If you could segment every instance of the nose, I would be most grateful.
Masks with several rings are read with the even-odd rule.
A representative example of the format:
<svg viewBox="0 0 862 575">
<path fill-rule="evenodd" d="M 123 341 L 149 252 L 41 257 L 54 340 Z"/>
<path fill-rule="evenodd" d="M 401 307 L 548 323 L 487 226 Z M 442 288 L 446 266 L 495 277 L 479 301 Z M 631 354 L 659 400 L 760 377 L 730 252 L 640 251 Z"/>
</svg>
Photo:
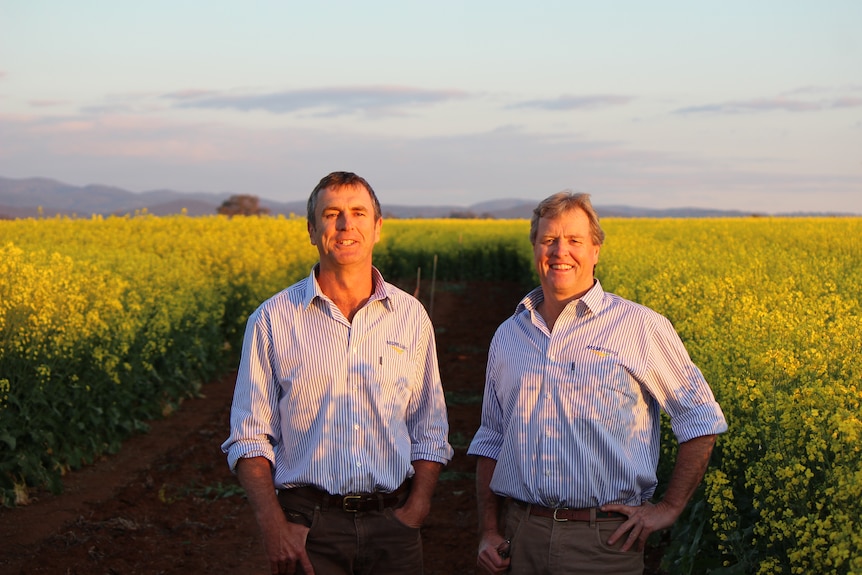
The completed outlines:
<svg viewBox="0 0 862 575">
<path fill-rule="evenodd" d="M 350 229 L 352 220 L 350 216 L 347 212 L 343 212 L 338 215 L 337 221 L 337 226 L 339 230 L 345 230 Z"/>
</svg>

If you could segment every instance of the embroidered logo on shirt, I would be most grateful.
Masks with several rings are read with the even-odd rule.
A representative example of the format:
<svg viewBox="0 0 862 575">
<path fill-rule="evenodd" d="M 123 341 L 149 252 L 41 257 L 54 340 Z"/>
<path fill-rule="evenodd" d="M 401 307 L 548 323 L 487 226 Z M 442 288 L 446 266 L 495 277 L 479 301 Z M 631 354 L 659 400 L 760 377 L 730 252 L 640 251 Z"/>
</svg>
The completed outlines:
<svg viewBox="0 0 862 575">
<path fill-rule="evenodd" d="M 387 341 L 387 344 L 392 348 L 398 353 L 403 353 L 405 352 L 407 348 L 403 345 L 397 342 L 391 341 Z"/>
<path fill-rule="evenodd" d="M 614 356 L 618 355 L 614 351 L 596 346 L 591 345 L 586 348 L 600 357 Z"/>
</svg>

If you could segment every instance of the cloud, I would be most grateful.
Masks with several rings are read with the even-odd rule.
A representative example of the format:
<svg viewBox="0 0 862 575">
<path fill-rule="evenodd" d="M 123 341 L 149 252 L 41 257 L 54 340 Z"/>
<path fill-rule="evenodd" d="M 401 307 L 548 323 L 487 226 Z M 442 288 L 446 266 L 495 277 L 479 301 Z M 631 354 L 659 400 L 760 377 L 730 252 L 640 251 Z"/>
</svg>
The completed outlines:
<svg viewBox="0 0 862 575">
<path fill-rule="evenodd" d="M 832 103 L 832 108 L 851 108 L 858 107 L 862 106 L 862 98 L 856 97 L 844 97 L 835 99 Z"/>
<path fill-rule="evenodd" d="M 111 162 L 121 158 L 153 159 L 169 162 L 186 162 L 190 164 L 224 161 L 236 157 L 236 147 L 230 144 L 231 138 L 206 126 L 191 124 L 179 124 L 159 119 L 134 115 L 107 114 L 103 115 L 79 115 L 40 117 L 15 115 L 0 115 L 0 129 L 11 136 L 0 145 L 0 153 L 34 156 L 37 149 L 42 148 L 42 163 L 48 163 L 50 158 L 100 158 L 104 162 Z"/>
<path fill-rule="evenodd" d="M 628 96 L 614 95 L 584 95 L 580 96 L 570 95 L 564 95 L 554 99 L 542 99 L 525 101 L 510 105 L 509 108 L 533 108 L 552 111 L 560 111 L 584 109 L 595 109 L 628 104 L 634 99 Z"/>
<path fill-rule="evenodd" d="M 70 102 L 62 100 L 53 100 L 38 99 L 34 100 L 30 100 L 28 103 L 31 107 L 40 108 L 55 107 L 67 105 Z"/>
<path fill-rule="evenodd" d="M 93 117 L 124 114 L 133 114 L 135 111 L 135 107 L 131 105 L 117 104 L 107 104 L 103 105 L 86 106 L 79 109 L 84 114 Z"/>
<path fill-rule="evenodd" d="M 862 97 L 836 96 L 824 98 L 817 100 L 805 100 L 780 96 L 773 98 L 759 98 L 733 101 L 681 108 L 672 112 L 676 114 L 737 114 L 781 111 L 795 113 L 799 113 L 848 108 L 862 107 Z M 806 87 L 794 91 L 793 94 L 815 94 L 822 93 L 826 90 L 818 87 Z"/>
<path fill-rule="evenodd" d="M 322 175 L 340 168 L 360 173 L 386 192 L 389 203 L 424 203 L 465 205 L 475 200 L 536 195 L 537 199 L 564 188 L 613 188 L 629 174 L 663 163 L 655 154 L 630 149 L 622 142 L 607 140 L 587 140 L 571 134 L 541 134 L 510 126 L 478 132 L 430 136 L 396 136 L 356 133 L 345 134 L 341 130 L 301 128 L 257 129 L 212 122 L 176 122 L 132 115 L 76 116 L 45 118 L 0 116 L 0 131 L 11 137 L 0 140 L 0 174 L 18 177 L 41 175 L 74 182 L 103 181 L 133 190 L 169 187 L 180 189 L 248 191 L 262 196 L 303 199 Z"/>
<path fill-rule="evenodd" d="M 857 92 L 862 91 L 862 84 L 855 83 L 857 84 L 846 84 L 839 87 L 823 86 L 814 85 L 804 86 L 786 93 L 786 94 L 827 93 Z"/>
<path fill-rule="evenodd" d="M 511 197 L 537 200 L 565 188 L 593 193 L 596 205 L 626 204 L 653 207 L 721 207 L 770 212 L 778 206 L 805 211 L 862 211 L 858 193 L 862 179 L 854 173 L 834 174 L 813 164 L 800 166 L 771 162 L 771 157 L 755 159 L 717 157 L 697 151 L 673 152 L 641 148 L 621 139 L 586 137 L 569 132 L 537 132 L 516 126 L 435 135 L 346 132 L 339 127 L 246 127 L 211 121 L 179 121 L 166 117 L 118 114 L 93 117 L 84 114 L 52 117 L 0 114 L 0 170 L 5 177 L 45 176 L 82 185 L 97 181 L 138 191 L 163 188 L 254 194 L 283 201 L 304 199 L 321 176 L 334 170 L 350 170 L 367 177 L 385 203 L 467 205 L 478 201 Z"/>
<path fill-rule="evenodd" d="M 163 96 L 170 99 L 187 100 L 191 100 L 206 97 L 213 95 L 217 95 L 217 92 L 211 90 L 195 89 L 187 89 L 174 92 L 165 95 Z"/>
<path fill-rule="evenodd" d="M 399 86 L 359 86 L 355 87 L 334 87 L 252 94 L 233 94 L 191 90 L 166 94 L 165 98 L 174 100 L 177 107 L 189 108 L 232 109 L 243 111 L 261 110 L 277 114 L 285 114 L 303 111 L 313 111 L 322 116 L 338 116 L 362 113 L 377 115 L 399 115 L 405 108 L 418 105 L 430 105 L 468 97 L 467 93 L 454 90 L 429 90 Z"/>
</svg>

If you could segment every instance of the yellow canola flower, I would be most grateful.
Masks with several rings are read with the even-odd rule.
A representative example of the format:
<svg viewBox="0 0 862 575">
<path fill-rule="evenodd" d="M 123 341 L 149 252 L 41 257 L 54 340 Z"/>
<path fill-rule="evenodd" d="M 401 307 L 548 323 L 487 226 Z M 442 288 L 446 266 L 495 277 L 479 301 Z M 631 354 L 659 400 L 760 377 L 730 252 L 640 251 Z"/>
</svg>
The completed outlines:
<svg viewBox="0 0 862 575">
<path fill-rule="evenodd" d="M 691 220 L 602 219 L 607 236 L 596 272 L 605 289 L 653 308 L 670 319 L 712 387 L 731 428 L 719 438 L 703 485 L 707 519 L 701 554 L 719 553 L 719 562 L 745 573 L 830 573 L 862 575 L 862 451 L 862 328 L 862 218 L 755 218 Z M 308 273 L 316 258 L 302 218 L 157 217 L 140 215 L 120 218 L 25 220 L 0 222 L 0 365 L 35 374 L 53 389 L 78 386 L 89 397 L 102 395 L 105 385 L 89 377 L 74 381 L 65 367 L 86 356 L 110 385 L 132 387 L 170 377 L 177 366 L 165 364 L 165 358 L 182 357 L 183 348 L 203 351 L 214 345 L 206 334 L 219 334 L 218 349 L 238 345 L 246 314 L 267 297 Z M 535 286 L 526 220 L 494 221 L 434 220 L 386 220 L 374 258 L 388 277 L 457 278 L 467 271 L 485 279 L 518 279 Z M 0 370 L 0 400 L 20 390 L 23 382 Z M 671 447 L 663 446 L 662 461 L 670 461 Z M 665 419 L 663 436 L 672 442 L 672 433 Z"/>
</svg>

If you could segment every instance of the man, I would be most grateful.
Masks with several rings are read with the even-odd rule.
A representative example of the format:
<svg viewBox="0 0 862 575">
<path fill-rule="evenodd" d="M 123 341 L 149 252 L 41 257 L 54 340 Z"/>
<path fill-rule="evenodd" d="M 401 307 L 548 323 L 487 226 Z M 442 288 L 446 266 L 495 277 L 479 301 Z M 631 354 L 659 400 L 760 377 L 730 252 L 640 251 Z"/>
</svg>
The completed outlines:
<svg viewBox="0 0 862 575">
<path fill-rule="evenodd" d="M 477 487 L 480 527 L 479 566 L 484 572 L 536 574 L 585 573 L 643 574 L 643 547 L 650 533 L 673 525 L 704 475 L 717 433 L 727 430 L 724 416 L 701 372 L 694 366 L 670 322 L 652 310 L 604 291 L 593 273 L 605 235 L 587 195 L 562 192 L 543 200 L 533 212 L 530 234 L 540 286 L 528 294 L 495 333 L 489 352 L 481 425 L 467 453 L 477 456 Z M 660 439 L 660 408 L 668 412 L 680 446 L 672 477 L 662 500 L 653 504 Z"/>
<path fill-rule="evenodd" d="M 422 571 L 422 550 L 419 528 L 430 510 L 430 499 L 442 466 L 452 458 L 446 411 L 439 374 L 434 335 L 428 315 L 416 299 L 386 282 L 372 263 L 372 249 L 380 237 L 382 222 L 380 203 L 368 182 L 351 172 L 335 172 L 323 178 L 308 199 L 308 233 L 320 256 L 310 275 L 262 304 L 248 319 L 231 415 L 231 434 L 222 447 L 247 494 L 261 532 L 272 573 L 349 573 L 402 574 Z"/>
</svg>

